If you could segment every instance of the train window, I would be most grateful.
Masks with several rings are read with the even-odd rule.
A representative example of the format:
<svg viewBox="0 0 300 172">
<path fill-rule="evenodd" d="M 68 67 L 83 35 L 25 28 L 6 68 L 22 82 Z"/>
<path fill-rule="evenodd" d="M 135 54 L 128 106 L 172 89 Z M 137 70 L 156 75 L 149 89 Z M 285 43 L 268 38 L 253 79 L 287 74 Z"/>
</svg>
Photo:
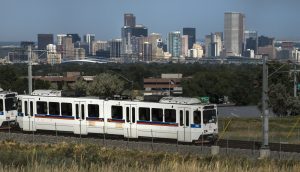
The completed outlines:
<svg viewBox="0 0 300 172">
<path fill-rule="evenodd" d="M 77 119 L 79 118 L 79 105 L 77 103 L 75 106 L 76 112 L 75 110 L 76 115 L 75 113 L 76 116 L 76 120 Z"/>
<path fill-rule="evenodd" d="M 210 110 L 204 110 L 203 113 L 203 122 L 206 123 L 216 123 L 217 119 L 216 118 L 216 110 L 214 109 Z"/>
<path fill-rule="evenodd" d="M 152 109 L 152 121 L 159 122 L 163 122 L 163 109 L 153 108 Z"/>
<path fill-rule="evenodd" d="M 135 108 L 133 106 L 132 111 L 132 122 L 135 123 Z"/>
<path fill-rule="evenodd" d="M 171 122 L 175 123 L 176 121 L 176 110 L 174 109 L 166 109 L 164 110 L 165 114 L 165 122 Z"/>
<path fill-rule="evenodd" d="M 139 109 L 139 120 L 146 121 L 150 121 L 150 108 L 146 108 L 142 107 L 140 108 Z"/>
<path fill-rule="evenodd" d="M 47 114 L 47 102 L 39 101 L 38 100 L 36 104 L 37 108 L 37 114 Z"/>
<path fill-rule="evenodd" d="M 88 116 L 91 117 L 99 117 L 99 105 L 95 104 L 89 104 L 88 107 Z"/>
<path fill-rule="evenodd" d="M 180 110 L 180 126 L 183 126 L 184 122 L 183 121 L 183 110 Z"/>
<path fill-rule="evenodd" d="M 194 121 L 194 124 L 198 124 L 201 125 L 201 111 L 197 111 L 199 110 L 193 112 Z"/>
<path fill-rule="evenodd" d="M 0 99 L 0 111 L 3 111 L 3 99 Z"/>
<path fill-rule="evenodd" d="M 17 105 L 16 107 L 17 103 L 17 98 L 15 97 L 8 97 L 10 98 L 6 98 L 5 101 L 5 111 L 16 110 L 17 110 Z"/>
<path fill-rule="evenodd" d="M 185 120 L 186 123 L 187 128 L 189 125 L 189 111 L 186 111 L 186 122 Z"/>
<path fill-rule="evenodd" d="M 34 102 L 30 101 L 30 115 L 33 116 L 33 103 Z"/>
<path fill-rule="evenodd" d="M 25 112 L 25 116 L 28 116 L 28 106 L 27 101 L 24 102 Z"/>
<path fill-rule="evenodd" d="M 60 110 L 59 103 L 57 102 L 49 102 L 49 114 L 52 115 L 60 115 Z"/>
<path fill-rule="evenodd" d="M 111 107 L 112 117 L 114 119 L 123 119 L 123 110 L 122 106 L 113 106 Z"/>
<path fill-rule="evenodd" d="M 20 100 L 18 100 L 18 112 L 21 113 L 22 113 L 22 101 Z M 0 104 L 0 106 L 1 106 L 1 105 Z M 1 111 L 1 110 L 0 109 L 0 111 Z"/>
<path fill-rule="evenodd" d="M 85 119 L 85 111 L 84 104 L 81 104 L 81 119 Z"/>
<path fill-rule="evenodd" d="M 129 115 L 130 111 L 129 113 L 129 107 L 126 107 L 126 122 L 130 122 L 130 113 Z"/>
<path fill-rule="evenodd" d="M 72 104 L 70 103 L 61 103 L 61 115 L 64 116 L 72 116 Z"/>
</svg>

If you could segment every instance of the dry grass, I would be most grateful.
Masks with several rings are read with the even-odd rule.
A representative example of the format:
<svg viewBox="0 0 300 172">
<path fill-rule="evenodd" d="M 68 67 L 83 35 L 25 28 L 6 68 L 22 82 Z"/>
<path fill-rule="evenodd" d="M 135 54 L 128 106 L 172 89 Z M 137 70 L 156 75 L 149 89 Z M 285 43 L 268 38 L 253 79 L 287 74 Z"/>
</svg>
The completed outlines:
<svg viewBox="0 0 300 172">
<path fill-rule="evenodd" d="M 212 171 L 225 172 L 235 172 L 246 171 L 250 172 L 267 171 L 299 171 L 300 167 L 300 162 L 292 160 L 286 161 L 265 160 L 261 161 L 254 159 L 248 159 L 244 157 L 219 157 L 183 155 L 176 154 L 135 151 L 131 151 L 118 149 L 109 149 L 94 145 L 86 145 L 62 143 L 53 145 L 37 145 L 21 144 L 11 141 L 1 143 L 0 156 L 0 171 L 23 171 L 38 172 L 42 171 L 61 172 L 74 172 L 97 171 L 104 171 L 108 172 L 119 171 L 132 172 L 139 171 L 156 171 L 160 172 L 169 171 L 179 172 L 186 171 L 203 171 L 208 172 Z"/>
<path fill-rule="evenodd" d="M 262 136 L 262 118 L 221 118 L 219 121 L 219 130 L 220 134 L 223 139 L 228 139 L 247 140 L 260 141 Z M 300 144 L 300 123 L 296 125 L 295 124 L 298 118 L 299 117 L 283 117 L 281 118 L 271 118 L 269 122 L 269 136 L 270 142 L 285 142 L 289 143 Z M 223 134 L 223 130 L 230 120 L 231 120 L 230 124 L 227 130 Z M 294 125 L 296 126 L 294 129 Z M 288 136 L 290 132 L 290 136 Z"/>
</svg>

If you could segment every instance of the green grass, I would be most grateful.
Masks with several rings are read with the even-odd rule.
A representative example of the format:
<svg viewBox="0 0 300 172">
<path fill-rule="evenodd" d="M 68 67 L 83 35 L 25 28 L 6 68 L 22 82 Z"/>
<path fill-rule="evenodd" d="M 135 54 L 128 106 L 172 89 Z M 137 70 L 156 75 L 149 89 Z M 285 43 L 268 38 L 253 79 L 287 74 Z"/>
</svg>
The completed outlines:
<svg viewBox="0 0 300 172">
<path fill-rule="evenodd" d="M 228 156 L 224 157 L 198 156 L 173 154 L 167 153 L 158 153 L 129 150 L 115 149 L 110 149 L 94 145 L 87 145 L 63 143 L 51 145 L 42 144 L 44 145 L 21 144 L 11 141 L 8 141 L 0 143 L 0 171 L 28 171 L 32 172 L 49 171 L 65 172 L 90 171 L 105 171 L 109 172 L 116 171 L 170 171 L 178 172 L 187 171 L 214 171 L 225 172 L 246 171 L 250 172 L 265 171 L 297 171 L 300 169 L 300 165 L 299 161 L 291 160 L 281 161 L 248 159 L 241 156 L 239 157 L 232 157 Z"/>
<path fill-rule="evenodd" d="M 219 131 L 221 138 L 226 139 L 251 140 L 252 141 L 260 141 L 262 137 L 262 118 L 219 118 Z M 295 125 L 299 117 L 284 117 L 280 118 L 274 117 L 269 119 L 269 142 L 284 142 L 289 143 L 300 144 L 300 122 L 296 125 Z M 230 120 L 230 123 L 226 131 L 224 132 L 225 129 Z M 289 133 L 291 135 L 288 137 Z"/>
</svg>

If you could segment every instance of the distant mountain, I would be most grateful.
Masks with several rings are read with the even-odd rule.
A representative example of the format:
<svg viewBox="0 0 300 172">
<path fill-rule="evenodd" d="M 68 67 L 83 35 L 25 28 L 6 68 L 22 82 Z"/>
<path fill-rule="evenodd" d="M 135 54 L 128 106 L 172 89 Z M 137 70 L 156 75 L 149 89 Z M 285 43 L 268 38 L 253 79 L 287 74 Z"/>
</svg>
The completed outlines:
<svg viewBox="0 0 300 172">
<path fill-rule="evenodd" d="M 0 44 L 1 48 L 3 46 L 20 46 L 20 42 L 1 42 L 0 40 Z"/>
</svg>

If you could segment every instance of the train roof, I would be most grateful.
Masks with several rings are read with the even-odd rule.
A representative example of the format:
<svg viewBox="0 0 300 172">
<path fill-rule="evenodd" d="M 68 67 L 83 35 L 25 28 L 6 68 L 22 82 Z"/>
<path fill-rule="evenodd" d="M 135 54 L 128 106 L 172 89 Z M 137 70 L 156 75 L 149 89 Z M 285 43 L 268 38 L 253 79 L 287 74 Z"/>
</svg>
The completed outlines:
<svg viewBox="0 0 300 172">
<path fill-rule="evenodd" d="M 62 93 L 61 95 L 62 91 L 60 90 L 34 90 L 31 95 L 36 96 L 48 96 L 61 97 Z"/>
<path fill-rule="evenodd" d="M 196 98 L 184 97 L 162 97 L 159 102 L 161 103 L 172 104 L 190 104 L 188 105 L 197 104 L 201 104 L 201 101 L 200 100 Z"/>
<path fill-rule="evenodd" d="M 150 101 L 132 100 L 127 97 L 128 98 L 122 98 L 124 97 L 120 96 L 116 98 L 115 96 L 111 99 L 103 98 L 102 96 L 101 98 L 97 97 L 86 96 L 82 97 L 72 97 L 64 96 L 63 91 L 59 90 L 36 90 L 32 92 L 31 96 L 36 96 L 55 97 L 76 98 L 87 99 L 93 99 L 106 100 L 125 101 L 145 102 L 149 102 Z M 191 105 L 204 104 L 206 103 L 202 103 L 199 99 L 195 98 L 187 97 L 163 97 L 159 100 L 152 103 L 157 103 L 157 102 L 165 104 L 172 104 Z"/>
<path fill-rule="evenodd" d="M 0 97 L 14 97 L 18 94 L 16 92 L 6 91 L 4 91 L 1 87 L 0 89 Z"/>
</svg>

